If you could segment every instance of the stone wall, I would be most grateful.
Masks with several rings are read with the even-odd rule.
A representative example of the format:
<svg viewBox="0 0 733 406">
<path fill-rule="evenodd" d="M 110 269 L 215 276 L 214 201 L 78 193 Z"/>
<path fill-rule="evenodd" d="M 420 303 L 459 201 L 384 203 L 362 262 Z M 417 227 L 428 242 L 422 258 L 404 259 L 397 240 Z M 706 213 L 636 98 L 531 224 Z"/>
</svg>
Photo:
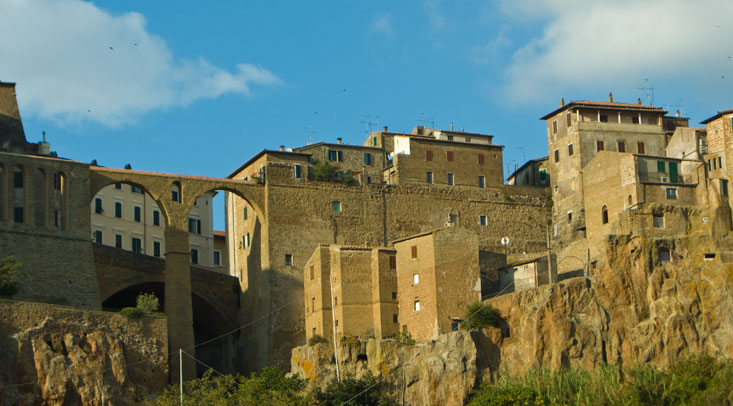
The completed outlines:
<svg viewBox="0 0 733 406">
<path fill-rule="evenodd" d="M 4 177 L 0 183 L 0 197 L 2 201 L 0 219 L 0 256 L 12 255 L 23 265 L 18 273 L 19 291 L 15 298 L 32 301 L 67 304 L 82 308 L 99 309 L 101 305 L 94 270 L 90 237 L 89 192 L 89 166 L 78 162 L 45 157 L 0 153 L 0 176 Z M 23 188 L 15 188 L 13 181 L 13 168 L 21 168 L 23 175 Z M 23 222 L 15 222 L 14 207 L 23 208 Z"/>
<path fill-rule="evenodd" d="M 139 404 L 147 395 L 159 393 L 168 382 L 168 353 L 166 320 L 162 318 L 145 318 L 130 320 L 118 314 L 33 303 L 0 300 L 0 356 L 3 366 L 0 370 L 0 386 L 9 385 L 0 392 L 0 405 L 29 406 L 42 404 L 53 405 L 99 405 L 104 404 L 127 405 Z"/>
</svg>

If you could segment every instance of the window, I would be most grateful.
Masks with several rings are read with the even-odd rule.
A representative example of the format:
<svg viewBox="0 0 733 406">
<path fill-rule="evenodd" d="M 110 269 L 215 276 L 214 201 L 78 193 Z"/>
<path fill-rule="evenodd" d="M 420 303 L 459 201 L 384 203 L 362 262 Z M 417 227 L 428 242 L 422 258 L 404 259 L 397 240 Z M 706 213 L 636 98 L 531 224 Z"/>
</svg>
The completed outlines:
<svg viewBox="0 0 733 406">
<path fill-rule="evenodd" d="M 333 201 L 332 204 L 332 208 L 334 212 L 340 212 L 341 210 L 341 208 L 340 201 Z"/>
<path fill-rule="evenodd" d="M 454 155 L 453 151 L 446 151 L 446 157 L 447 161 L 451 162 L 454 161 Z"/>
<path fill-rule="evenodd" d="M 103 234 L 101 230 L 96 230 L 94 233 L 94 239 L 95 243 L 100 244 L 102 244 L 103 238 Z"/>
<path fill-rule="evenodd" d="M 628 205 L 629 207 L 633 205 L 633 199 L 631 194 L 629 194 L 627 199 L 628 201 Z"/>
<path fill-rule="evenodd" d="M 338 304 L 338 297 L 336 296 L 334 296 L 334 306 L 337 306 Z"/>
<path fill-rule="evenodd" d="M 411 249 L 411 257 L 413 258 L 417 258 L 417 246 L 412 246 Z"/>
<path fill-rule="evenodd" d="M 294 178 L 298 179 L 302 177 L 302 166 L 298 164 L 294 164 L 293 166 L 294 170 Z"/>
<path fill-rule="evenodd" d="M 420 302 L 419 300 L 415 300 L 414 303 L 414 311 L 420 311 L 421 307 Z"/>
<path fill-rule="evenodd" d="M 395 300 L 397 299 L 397 292 L 392 292 L 392 299 Z"/>
<path fill-rule="evenodd" d="M 481 188 L 485 188 L 485 177 L 483 175 L 479 175 L 478 180 L 478 186 Z"/>
<path fill-rule="evenodd" d="M 139 187 L 135 186 L 132 186 L 131 189 L 132 193 L 140 194 L 144 194 L 143 190 Z"/>
<path fill-rule="evenodd" d="M 367 165 L 371 165 L 372 163 L 372 155 L 369 153 L 364 153 L 364 164 Z"/>
<path fill-rule="evenodd" d="M 599 115 L 599 122 L 608 122 L 608 116 L 606 115 Z"/>
<path fill-rule="evenodd" d="M 95 198 L 95 213 L 99 214 L 103 213 L 103 202 L 101 198 Z"/>
<path fill-rule="evenodd" d="M 728 196 L 728 180 L 724 179 L 721 179 L 721 193 L 723 197 Z"/>
<path fill-rule="evenodd" d="M 194 206 L 198 206 L 198 199 L 195 199 L 194 202 Z"/>
<path fill-rule="evenodd" d="M 122 218 L 122 203 L 120 202 L 115 202 L 115 217 L 118 218 Z"/>
<path fill-rule="evenodd" d="M 608 222 L 608 211 L 607 206 L 603 206 L 602 209 L 602 222 L 603 224 L 607 224 Z"/>
<path fill-rule="evenodd" d="M 433 159 L 433 151 L 431 150 L 426 150 L 425 153 L 425 160 L 428 161 L 432 161 Z"/>
<path fill-rule="evenodd" d="M 639 124 L 639 117 L 637 116 L 633 116 L 632 119 L 632 123 L 635 124 Z"/>
<path fill-rule="evenodd" d="M 214 251 L 214 256 L 213 261 L 215 266 L 220 266 L 221 264 L 221 252 L 219 251 Z"/>
<path fill-rule="evenodd" d="M 664 228 L 664 216 L 662 215 L 653 215 L 653 227 L 656 228 Z"/>
<path fill-rule="evenodd" d="M 139 206 L 134 206 L 134 221 L 137 222 L 141 222 L 141 207 Z"/>
<path fill-rule="evenodd" d="M 448 141 L 453 141 L 454 137 L 453 135 L 448 135 L 447 138 Z"/>
<path fill-rule="evenodd" d="M 141 253 L 142 249 L 141 248 L 141 240 L 140 238 L 132 237 L 131 241 L 132 243 L 132 252 L 137 253 Z"/>
<path fill-rule="evenodd" d="M 658 172 L 663 173 L 667 172 L 666 171 L 665 161 L 657 161 L 657 168 Z"/>
<path fill-rule="evenodd" d="M 247 234 L 243 236 L 243 247 L 246 248 L 250 246 L 250 235 L 248 232 Z"/>
<path fill-rule="evenodd" d="M 484 162 L 485 158 L 484 154 L 478 154 L 478 164 L 480 165 L 484 165 Z"/>
<path fill-rule="evenodd" d="M 669 249 L 665 248 L 660 248 L 659 251 L 659 258 L 660 262 L 671 262 L 671 258 Z"/>
<path fill-rule="evenodd" d="M 718 167 L 722 169 L 722 157 L 718 157 Z"/>
<path fill-rule="evenodd" d="M 389 257 L 389 265 L 390 269 L 396 269 L 396 256 L 392 255 L 390 256 Z"/>
<path fill-rule="evenodd" d="M 292 266 L 293 264 L 292 258 L 292 254 L 285 254 L 285 265 L 288 266 Z"/>
<path fill-rule="evenodd" d="M 426 181 L 428 184 L 432 184 L 433 182 L 433 173 L 429 171 L 427 172 L 426 173 Z"/>
<path fill-rule="evenodd" d="M 708 160 L 707 163 L 707 167 L 708 171 L 711 171 L 712 169 L 711 160 Z"/>
<path fill-rule="evenodd" d="M 469 137 L 465 137 L 465 141 L 466 143 L 470 143 L 471 142 L 471 138 Z"/>
<path fill-rule="evenodd" d="M 312 264 L 310 267 L 310 280 L 314 280 L 314 267 Z"/>
<path fill-rule="evenodd" d="M 569 128 L 571 126 L 572 122 L 572 118 L 571 113 L 568 112 L 566 115 L 566 124 Z"/>
<path fill-rule="evenodd" d="M 13 182 L 14 188 L 23 188 L 24 184 L 23 171 L 16 167 L 13 173 Z"/>
<path fill-rule="evenodd" d="M 115 247 L 119 249 L 122 249 L 123 247 L 122 239 L 122 235 L 118 234 L 116 234 L 115 237 Z"/>
<path fill-rule="evenodd" d="M 558 132 L 558 127 L 557 120 L 553 120 L 552 125 L 552 133 L 555 134 Z"/>
<path fill-rule="evenodd" d="M 447 176 L 447 181 L 448 185 L 454 185 L 454 174 L 450 173 L 448 173 Z"/>
<path fill-rule="evenodd" d="M 397 314 L 393 314 L 393 323 L 398 323 L 398 316 Z"/>
<path fill-rule="evenodd" d="M 597 140 L 597 152 L 603 151 L 604 149 L 604 141 L 600 140 Z"/>
<path fill-rule="evenodd" d="M 666 198 L 672 200 L 676 200 L 677 198 L 677 190 L 674 188 L 667 188 L 666 191 Z"/>
<path fill-rule="evenodd" d="M 343 160 L 343 156 L 342 151 L 332 150 L 328 150 L 328 155 L 329 161 L 336 162 L 340 162 Z"/>
<path fill-rule="evenodd" d="M 23 207 L 14 207 L 14 222 L 19 223 L 23 223 L 24 219 L 24 211 Z"/>
<path fill-rule="evenodd" d="M 567 222 L 570 224 L 572 221 L 572 211 L 569 211 L 567 214 Z"/>
<path fill-rule="evenodd" d="M 122 184 L 118 182 L 119 183 L 115 183 L 114 188 L 118 190 L 122 190 Z"/>
<path fill-rule="evenodd" d="M 637 145 L 637 153 L 640 154 L 645 154 L 645 146 L 644 142 L 638 142 Z"/>
<path fill-rule="evenodd" d="M 194 249 L 196 248 L 190 250 L 191 262 L 193 264 L 198 264 L 198 249 Z"/>
<path fill-rule="evenodd" d="M 161 257 L 161 243 L 158 241 L 154 241 L 153 244 L 153 256 L 157 257 Z"/>
<path fill-rule="evenodd" d="M 173 202 L 179 202 L 179 194 L 178 190 L 174 188 L 171 192 L 171 198 Z"/>
<path fill-rule="evenodd" d="M 190 233 L 201 234 L 201 223 L 200 219 L 189 218 L 188 221 L 188 230 Z"/>
<path fill-rule="evenodd" d="M 311 302 L 311 311 L 315 311 L 315 305 L 316 305 L 315 301 L 315 297 L 312 297 Z"/>
<path fill-rule="evenodd" d="M 625 146 L 625 142 L 623 141 L 618 141 L 618 152 L 626 152 Z"/>
<path fill-rule="evenodd" d="M 559 162 L 559 151 L 560 150 L 556 149 L 554 151 L 554 162 Z"/>
<path fill-rule="evenodd" d="M 486 215 L 480 215 L 479 218 L 479 224 L 482 226 L 486 226 L 487 224 L 487 219 Z"/>
<path fill-rule="evenodd" d="M 559 225 L 555 224 L 553 226 L 553 236 L 556 237 L 558 236 L 558 226 Z"/>
<path fill-rule="evenodd" d="M 547 178 L 547 174 L 545 169 L 540 169 L 539 172 L 539 177 L 540 181 L 545 181 Z"/>
<path fill-rule="evenodd" d="M 717 169 L 717 160 L 714 158 L 712 161 L 713 165 L 713 169 Z"/>
<path fill-rule="evenodd" d="M 451 323 L 451 331 L 458 331 L 458 329 L 459 323 L 454 321 L 454 322 Z"/>
<path fill-rule="evenodd" d="M 377 136 L 373 137 L 373 146 L 377 146 L 378 144 L 377 137 L 375 137 Z"/>
<path fill-rule="evenodd" d="M 159 211 L 154 209 L 153 212 L 153 225 L 158 226 L 160 226 L 160 213 Z"/>
<path fill-rule="evenodd" d="M 568 156 L 572 156 L 573 154 L 573 144 L 568 144 Z"/>
<path fill-rule="evenodd" d="M 246 220 L 247 220 L 248 216 L 247 209 L 246 205 L 243 209 L 243 219 Z"/>
</svg>

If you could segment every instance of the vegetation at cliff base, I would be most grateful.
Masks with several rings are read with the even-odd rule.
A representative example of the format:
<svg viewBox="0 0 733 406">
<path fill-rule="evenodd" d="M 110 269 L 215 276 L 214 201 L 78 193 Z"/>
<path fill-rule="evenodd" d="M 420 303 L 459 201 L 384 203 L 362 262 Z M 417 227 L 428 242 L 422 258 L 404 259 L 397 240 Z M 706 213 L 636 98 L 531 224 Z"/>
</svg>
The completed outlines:
<svg viewBox="0 0 733 406">
<path fill-rule="evenodd" d="M 502 320 L 502 319 L 498 311 L 492 307 L 481 302 L 479 301 L 470 304 L 467 308 L 463 323 L 461 321 L 461 328 L 465 330 L 469 330 L 485 328 L 491 326 L 498 327 Z"/>
<path fill-rule="evenodd" d="M 14 260 L 13 256 L 9 256 L 0 258 L 0 296 L 11 296 L 16 294 L 18 290 L 17 285 L 17 272 L 20 268 L 21 264 Z"/>
<path fill-rule="evenodd" d="M 308 390 L 307 380 L 296 377 L 288 377 L 279 368 L 266 368 L 259 374 L 253 374 L 248 377 L 237 375 L 214 376 L 212 370 L 205 373 L 203 377 L 184 383 L 184 406 L 291 406 L 329 406 L 344 405 L 387 406 L 396 404 L 388 397 L 389 388 L 386 383 L 379 378 L 369 376 L 359 379 L 347 377 L 340 382 L 332 381 L 323 392 L 317 388 Z M 167 388 L 165 392 L 155 400 L 154 406 L 180 406 L 179 387 L 175 385 Z"/>
<path fill-rule="evenodd" d="M 321 335 L 315 334 L 308 339 L 308 344 L 309 346 L 313 346 L 320 343 L 328 343 L 329 341 Z"/>
<path fill-rule="evenodd" d="M 532 370 L 523 375 L 501 375 L 493 385 L 485 384 L 472 395 L 469 406 L 550 405 L 628 405 L 632 406 L 651 405 L 671 406 L 680 405 L 700 406 L 707 405 L 733 405 L 733 361 L 721 360 L 705 354 L 679 360 L 664 372 L 648 367 L 620 368 L 614 365 L 605 364 L 594 370 L 574 369 L 564 369 L 554 372 L 544 369 Z"/>
</svg>

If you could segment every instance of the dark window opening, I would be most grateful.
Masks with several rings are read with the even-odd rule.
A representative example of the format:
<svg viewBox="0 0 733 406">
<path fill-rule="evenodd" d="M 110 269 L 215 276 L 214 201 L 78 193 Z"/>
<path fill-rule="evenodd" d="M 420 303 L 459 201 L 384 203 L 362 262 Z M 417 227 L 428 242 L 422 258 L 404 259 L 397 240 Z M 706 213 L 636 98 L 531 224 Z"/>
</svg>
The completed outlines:
<svg viewBox="0 0 733 406">
<path fill-rule="evenodd" d="M 660 248 L 659 251 L 659 260 L 662 262 L 671 262 L 670 250 L 666 248 Z"/>
<path fill-rule="evenodd" d="M 597 143 L 597 152 L 603 151 L 604 149 L 604 141 L 600 140 L 598 140 Z"/>
<path fill-rule="evenodd" d="M 293 264 L 292 258 L 292 254 L 285 254 L 285 265 L 288 266 L 292 266 Z"/>
<path fill-rule="evenodd" d="M 115 202 L 115 217 L 118 218 L 122 218 L 122 203 L 120 202 Z"/>
<path fill-rule="evenodd" d="M 603 206 L 602 211 L 602 222 L 603 224 L 607 224 L 608 222 L 608 210 L 606 206 Z"/>
<path fill-rule="evenodd" d="M 103 202 L 101 198 L 95 198 L 95 213 L 99 214 L 103 213 Z"/>
<path fill-rule="evenodd" d="M 392 255 L 390 256 L 389 257 L 389 265 L 390 269 L 396 269 L 396 256 Z"/>
<path fill-rule="evenodd" d="M 191 249 L 190 253 L 191 257 L 191 263 L 194 264 L 198 264 L 198 250 L 196 249 Z"/>
<path fill-rule="evenodd" d="M 608 116 L 606 115 L 599 115 L 599 121 L 602 122 L 608 122 Z"/>
<path fill-rule="evenodd" d="M 116 234 L 115 237 L 115 247 L 119 249 L 122 249 L 123 247 L 122 239 L 122 235 L 118 234 Z"/>
<path fill-rule="evenodd" d="M 133 237 L 131 240 L 132 244 L 132 251 L 135 253 L 141 253 L 142 249 L 141 243 L 141 239 Z"/>
<path fill-rule="evenodd" d="M 411 249 L 411 257 L 413 258 L 417 258 L 417 246 L 412 246 Z"/>
</svg>

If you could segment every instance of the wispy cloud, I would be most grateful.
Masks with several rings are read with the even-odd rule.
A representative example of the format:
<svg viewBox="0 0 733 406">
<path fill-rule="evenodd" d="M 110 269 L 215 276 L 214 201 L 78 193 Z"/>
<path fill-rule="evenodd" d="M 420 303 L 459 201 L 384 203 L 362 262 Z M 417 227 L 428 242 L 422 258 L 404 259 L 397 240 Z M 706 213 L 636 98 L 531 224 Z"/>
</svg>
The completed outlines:
<svg viewBox="0 0 733 406">
<path fill-rule="evenodd" d="M 544 29 L 540 35 L 517 49 L 505 71 L 505 95 L 516 102 L 533 102 L 547 97 L 548 92 L 572 89 L 599 89 L 610 90 L 615 86 L 626 86 L 630 83 L 639 83 L 651 75 L 668 79 L 693 83 L 697 86 L 726 86 L 733 89 L 733 60 L 729 58 L 733 52 L 730 46 L 733 30 L 730 18 L 733 13 L 733 2 L 726 0 L 707 0 L 696 2 L 681 0 L 653 0 L 641 2 L 625 0 L 598 2 L 589 2 L 582 0 L 517 0 L 503 3 L 507 17 L 517 16 L 516 23 L 526 22 L 526 19 L 544 20 Z"/>
<path fill-rule="evenodd" d="M 424 0 L 423 5 L 424 11 L 428 19 L 428 23 L 433 30 L 442 29 L 446 24 L 446 20 L 441 10 L 441 0 Z"/>
<path fill-rule="evenodd" d="M 482 45 L 471 48 L 469 52 L 469 57 L 471 61 L 479 65 L 495 64 L 499 60 L 501 55 L 509 49 L 511 42 L 507 37 L 504 30 L 502 29 L 492 38 L 487 42 Z"/>
<path fill-rule="evenodd" d="M 370 31 L 374 33 L 385 35 L 390 35 L 393 33 L 393 29 L 391 19 L 391 14 L 383 14 L 385 15 L 378 16 L 374 18 L 370 26 Z"/>
<path fill-rule="evenodd" d="M 249 63 L 239 63 L 232 72 L 213 65 L 202 58 L 195 60 L 176 58 L 163 39 L 149 32 L 143 16 L 135 12 L 113 15 L 88 2 L 77 0 L 2 0 L 0 4 L 0 15 L 3 21 L 0 25 L 0 54 L 3 58 L 0 68 L 0 80 L 18 82 L 19 99 L 24 113 L 63 122 L 95 121 L 108 126 L 119 126 L 135 121 L 140 115 L 153 110 L 184 106 L 201 99 L 215 98 L 227 93 L 236 93 L 251 97 L 254 86 L 266 86 L 282 83 L 277 76 L 265 68 Z"/>
</svg>

